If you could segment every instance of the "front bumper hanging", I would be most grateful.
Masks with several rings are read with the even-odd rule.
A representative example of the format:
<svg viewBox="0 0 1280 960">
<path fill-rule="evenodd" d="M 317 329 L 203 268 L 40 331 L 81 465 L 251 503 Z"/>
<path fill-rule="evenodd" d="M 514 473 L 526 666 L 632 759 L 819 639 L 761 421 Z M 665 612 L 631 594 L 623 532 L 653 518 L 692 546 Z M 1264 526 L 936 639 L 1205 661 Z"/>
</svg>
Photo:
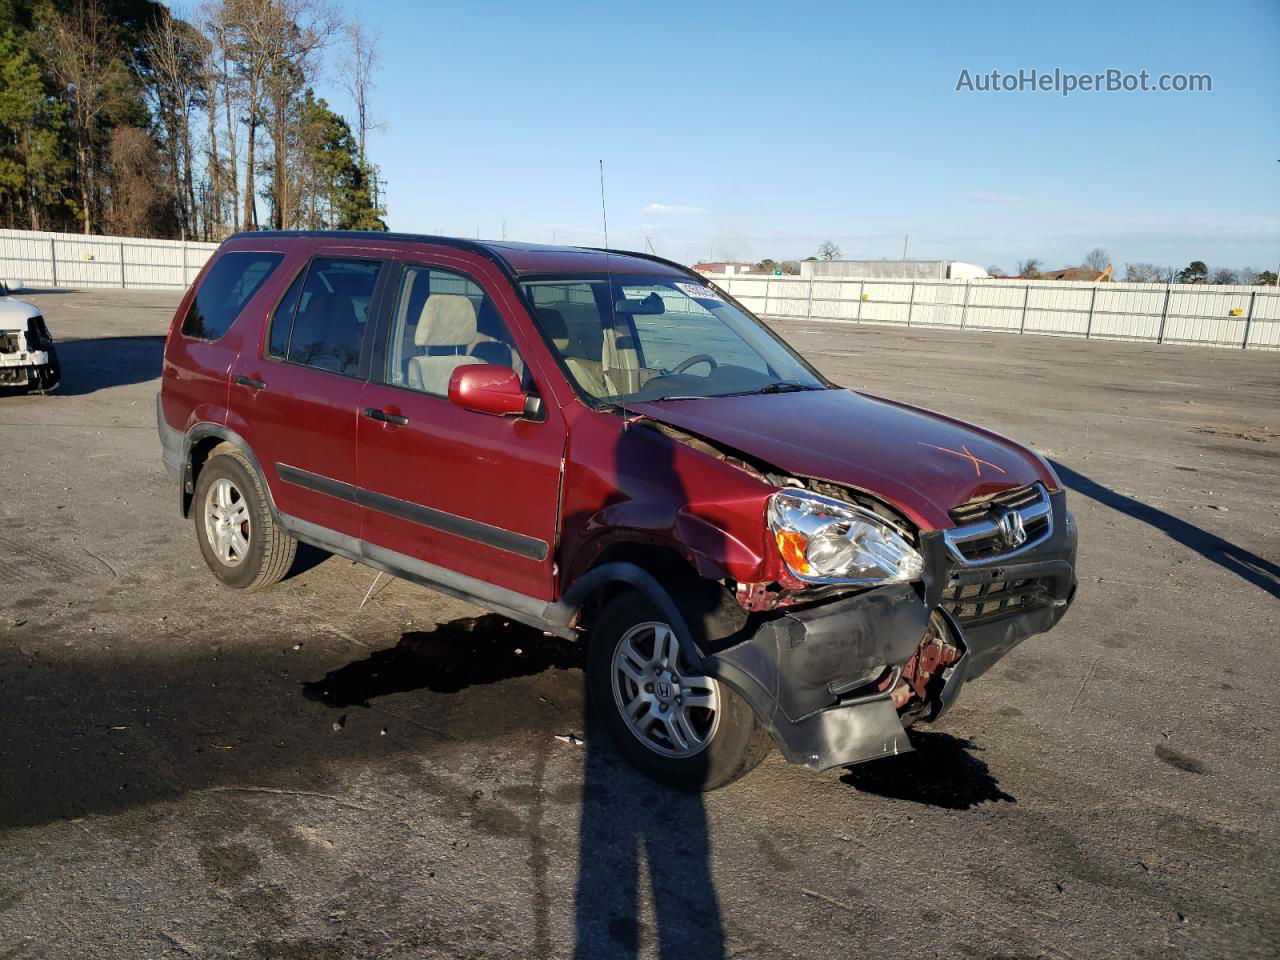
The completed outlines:
<svg viewBox="0 0 1280 960">
<path fill-rule="evenodd" d="M 729 685 L 746 699 L 789 761 L 822 770 L 912 750 L 889 690 L 867 694 L 868 685 L 888 670 L 903 668 L 920 647 L 934 611 L 940 610 L 949 640 L 962 651 L 960 658 L 945 669 L 924 719 L 935 720 L 948 710 L 966 681 L 977 678 L 1026 637 L 1049 630 L 1061 619 L 1075 596 L 1076 532 L 1061 491 L 1051 497 L 1055 520 L 1053 536 L 1033 550 L 1019 555 L 1017 564 L 952 565 L 938 533 L 920 538 L 926 562 L 923 588 L 908 583 L 882 587 L 812 607 L 789 611 L 764 622 L 750 637 L 704 659 L 704 671 Z M 1034 595 L 1009 613 L 964 621 L 964 614 L 979 605 L 947 602 L 987 583 L 1035 583 Z"/>
</svg>

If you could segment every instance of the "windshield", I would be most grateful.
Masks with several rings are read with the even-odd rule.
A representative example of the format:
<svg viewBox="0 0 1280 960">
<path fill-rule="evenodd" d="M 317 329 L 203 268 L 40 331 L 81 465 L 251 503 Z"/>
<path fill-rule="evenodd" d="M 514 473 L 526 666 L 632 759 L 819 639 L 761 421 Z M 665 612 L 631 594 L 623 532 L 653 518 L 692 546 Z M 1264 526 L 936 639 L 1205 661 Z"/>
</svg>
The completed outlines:
<svg viewBox="0 0 1280 960">
<path fill-rule="evenodd" d="M 566 370 L 586 394 L 607 402 L 645 402 L 826 388 L 808 366 L 755 320 L 724 300 L 718 292 L 700 282 L 671 277 L 592 278 L 523 281 L 522 287 L 534 307 L 543 335 L 562 356 Z"/>
</svg>

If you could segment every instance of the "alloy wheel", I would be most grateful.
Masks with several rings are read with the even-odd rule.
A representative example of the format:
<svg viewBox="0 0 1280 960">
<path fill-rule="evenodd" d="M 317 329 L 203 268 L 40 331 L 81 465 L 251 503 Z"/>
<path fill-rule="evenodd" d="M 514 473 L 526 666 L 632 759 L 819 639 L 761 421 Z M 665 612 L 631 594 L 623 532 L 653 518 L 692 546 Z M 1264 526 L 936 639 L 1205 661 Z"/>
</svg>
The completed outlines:
<svg viewBox="0 0 1280 960">
<path fill-rule="evenodd" d="M 619 640 L 613 656 L 612 687 L 616 706 L 628 729 L 648 748 L 661 755 L 676 758 L 692 757 L 704 750 L 715 735 L 720 718 L 720 690 L 717 680 L 696 673 L 683 654 L 673 630 L 666 623 L 646 622 L 632 627 Z"/>
<path fill-rule="evenodd" d="M 231 480 L 220 477 L 211 485 L 206 496 L 204 511 L 206 537 L 219 561 L 225 566 L 234 567 L 243 562 L 249 551 L 251 523 L 248 505 L 243 495 Z"/>
</svg>

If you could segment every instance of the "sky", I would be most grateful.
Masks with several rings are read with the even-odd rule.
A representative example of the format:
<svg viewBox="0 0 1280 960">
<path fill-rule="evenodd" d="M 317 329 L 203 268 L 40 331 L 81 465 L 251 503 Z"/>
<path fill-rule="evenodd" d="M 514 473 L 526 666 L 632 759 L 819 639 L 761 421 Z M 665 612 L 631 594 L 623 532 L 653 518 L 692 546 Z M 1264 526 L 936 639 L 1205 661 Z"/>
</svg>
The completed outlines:
<svg viewBox="0 0 1280 960">
<path fill-rule="evenodd" d="M 1035 256 L 1048 268 L 1078 264 L 1094 246 L 1106 249 L 1120 274 L 1127 262 L 1276 269 L 1280 258 L 1280 1 L 1044 4 L 843 3 L 796 5 L 737 2 L 429 3 L 412 0 L 344 1 L 342 7 L 380 32 L 381 65 L 372 101 L 383 128 L 371 134 L 369 151 L 387 181 L 388 224 L 393 230 L 590 245 L 603 244 L 599 161 L 603 161 L 611 247 L 645 249 L 686 263 L 707 259 L 803 259 L 831 239 L 848 259 L 902 258 L 925 259 L 959 260 L 1013 271 L 1020 260 Z M 988 92 L 956 89 L 961 77 L 1034 70 L 1092 73 L 1208 74 L 1212 92 Z M 323 91 L 340 110 L 350 105 L 338 88 Z"/>
</svg>

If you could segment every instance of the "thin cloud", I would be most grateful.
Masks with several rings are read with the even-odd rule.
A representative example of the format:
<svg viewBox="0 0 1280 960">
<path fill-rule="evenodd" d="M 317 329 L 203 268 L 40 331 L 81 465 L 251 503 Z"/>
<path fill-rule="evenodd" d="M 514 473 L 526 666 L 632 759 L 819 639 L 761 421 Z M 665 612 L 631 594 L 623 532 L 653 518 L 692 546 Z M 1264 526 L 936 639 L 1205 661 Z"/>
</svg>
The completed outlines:
<svg viewBox="0 0 1280 960">
<path fill-rule="evenodd" d="M 707 213 L 706 209 L 695 206 L 677 204 L 651 203 L 641 209 L 641 213 L 649 215 L 684 216 L 701 215 Z"/>
</svg>

